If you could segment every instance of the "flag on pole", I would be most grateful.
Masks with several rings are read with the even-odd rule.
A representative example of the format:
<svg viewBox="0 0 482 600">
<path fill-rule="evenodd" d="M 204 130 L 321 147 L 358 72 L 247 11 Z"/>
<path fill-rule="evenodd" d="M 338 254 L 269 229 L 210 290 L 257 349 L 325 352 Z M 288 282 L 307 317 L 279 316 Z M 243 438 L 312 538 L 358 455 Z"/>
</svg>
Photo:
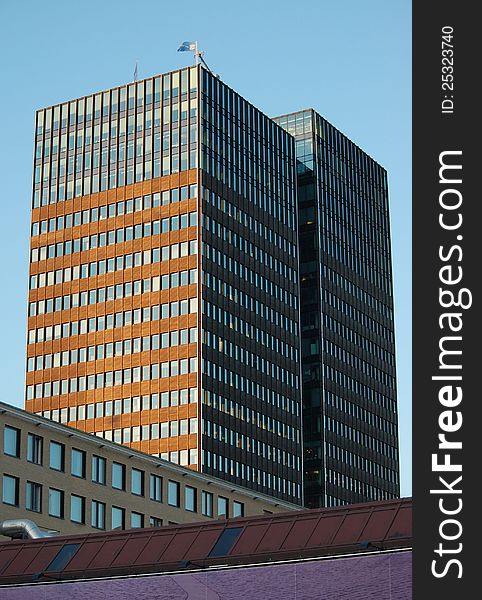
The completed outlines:
<svg viewBox="0 0 482 600">
<path fill-rule="evenodd" d="M 134 82 L 138 81 L 137 80 L 138 74 L 138 61 L 136 61 L 136 63 L 134 73 Z"/>
<path fill-rule="evenodd" d="M 195 52 L 196 50 L 196 42 L 194 41 L 184 41 L 178 49 L 177 51 L 180 52 L 191 51 Z"/>
</svg>

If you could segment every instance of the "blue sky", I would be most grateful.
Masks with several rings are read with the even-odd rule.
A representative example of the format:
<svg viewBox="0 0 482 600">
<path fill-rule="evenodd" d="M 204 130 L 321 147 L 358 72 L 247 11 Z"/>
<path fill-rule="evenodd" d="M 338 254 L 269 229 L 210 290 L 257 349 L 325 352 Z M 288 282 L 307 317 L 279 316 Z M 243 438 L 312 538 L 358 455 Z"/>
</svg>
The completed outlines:
<svg viewBox="0 0 482 600">
<path fill-rule="evenodd" d="M 139 79 L 192 64 L 192 54 L 175 52 L 181 41 L 197 39 L 209 65 L 222 79 L 268 115 L 276 116 L 312 106 L 387 169 L 389 176 L 395 297 L 402 474 L 402 495 L 411 495 L 411 8 L 407 0 L 299 0 L 295 2 L 276 0 L 234 2 L 229 0 L 168 2 L 164 0 L 94 1 L 26 0 L 0 3 L 2 93 L 0 97 L 0 154 L 2 219 L 0 312 L 2 340 L 0 351 L 1 401 L 23 406 L 29 231 L 34 110 L 132 81 L 136 59 L 139 63 Z"/>
</svg>

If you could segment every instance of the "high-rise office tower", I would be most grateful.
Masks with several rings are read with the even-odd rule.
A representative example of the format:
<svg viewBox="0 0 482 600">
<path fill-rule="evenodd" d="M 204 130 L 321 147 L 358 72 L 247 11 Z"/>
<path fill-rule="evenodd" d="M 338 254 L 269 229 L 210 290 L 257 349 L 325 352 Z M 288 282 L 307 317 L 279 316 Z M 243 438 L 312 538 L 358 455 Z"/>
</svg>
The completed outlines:
<svg viewBox="0 0 482 600">
<path fill-rule="evenodd" d="M 295 138 L 298 177 L 303 413 L 305 507 L 314 507 L 399 497 L 399 471 L 393 301 L 387 174 L 385 170 L 345 136 L 313 110 L 307 110 L 274 119 Z"/>
<path fill-rule="evenodd" d="M 26 408 L 49 418 L 275 496 L 301 504 L 301 436 L 296 179 L 293 137 L 201 66 L 196 66 L 119 87 L 38 111 L 36 121 L 27 356 Z"/>
</svg>

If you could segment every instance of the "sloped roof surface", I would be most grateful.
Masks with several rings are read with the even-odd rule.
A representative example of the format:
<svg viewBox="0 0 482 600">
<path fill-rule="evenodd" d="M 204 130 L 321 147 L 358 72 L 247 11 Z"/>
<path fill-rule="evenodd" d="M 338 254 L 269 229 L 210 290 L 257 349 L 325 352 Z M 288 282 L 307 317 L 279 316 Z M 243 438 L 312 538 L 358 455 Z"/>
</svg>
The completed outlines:
<svg viewBox="0 0 482 600">
<path fill-rule="evenodd" d="M 326 556 L 381 549 L 409 548 L 411 544 L 411 499 L 400 500 L 360 504 L 328 509 L 318 509 L 164 527 L 105 532 L 31 540 L 8 541 L 0 544 L 0 583 L 43 581 L 55 579 L 72 579 L 173 571 L 217 565 L 251 564 L 258 562 Z"/>
</svg>

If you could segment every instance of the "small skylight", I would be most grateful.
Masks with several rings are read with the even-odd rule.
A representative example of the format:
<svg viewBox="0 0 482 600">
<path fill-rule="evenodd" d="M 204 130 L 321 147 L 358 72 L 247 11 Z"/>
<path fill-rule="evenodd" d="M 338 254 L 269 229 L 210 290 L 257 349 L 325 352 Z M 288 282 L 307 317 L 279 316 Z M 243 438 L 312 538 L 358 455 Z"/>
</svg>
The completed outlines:
<svg viewBox="0 0 482 600">
<path fill-rule="evenodd" d="M 64 568 L 75 554 L 80 546 L 80 544 L 65 544 L 59 551 L 55 557 L 51 562 L 45 571 L 46 572 L 58 572 L 63 570 Z"/>
<path fill-rule="evenodd" d="M 215 545 L 209 554 L 209 557 L 213 557 L 224 556 L 228 555 L 238 538 L 243 528 L 241 527 L 234 527 L 230 528 L 226 528 L 220 535 Z"/>
</svg>

